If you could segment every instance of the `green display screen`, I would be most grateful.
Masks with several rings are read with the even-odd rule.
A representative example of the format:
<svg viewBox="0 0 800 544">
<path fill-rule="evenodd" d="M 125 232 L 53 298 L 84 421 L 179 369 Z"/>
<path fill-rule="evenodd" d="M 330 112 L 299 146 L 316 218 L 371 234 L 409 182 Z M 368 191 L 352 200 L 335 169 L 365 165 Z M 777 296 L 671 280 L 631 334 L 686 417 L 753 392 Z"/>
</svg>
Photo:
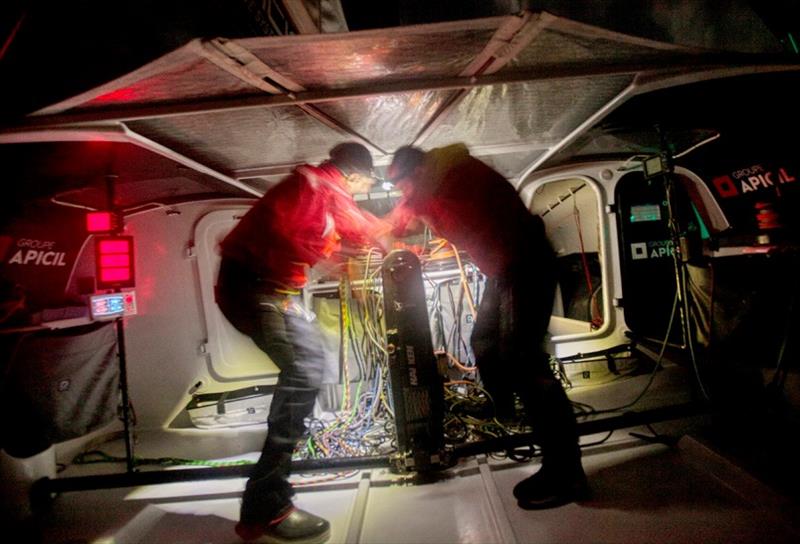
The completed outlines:
<svg viewBox="0 0 800 544">
<path fill-rule="evenodd" d="M 661 221 L 661 207 L 657 204 L 646 204 L 642 205 L 632 206 L 630 213 L 630 222 L 632 223 L 654 221 Z"/>
</svg>

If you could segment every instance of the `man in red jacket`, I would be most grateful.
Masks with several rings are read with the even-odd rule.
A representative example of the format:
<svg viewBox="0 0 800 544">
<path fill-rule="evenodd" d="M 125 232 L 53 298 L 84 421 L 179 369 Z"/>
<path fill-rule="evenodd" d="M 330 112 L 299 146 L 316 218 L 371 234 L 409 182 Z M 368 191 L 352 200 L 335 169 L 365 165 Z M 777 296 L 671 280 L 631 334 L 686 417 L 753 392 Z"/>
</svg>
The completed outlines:
<svg viewBox="0 0 800 544">
<path fill-rule="evenodd" d="M 520 507 L 530 509 L 555 507 L 585 497 L 588 489 L 580 457 L 575 417 L 568 397 L 549 366 L 549 357 L 543 345 L 552 309 L 556 283 L 556 258 L 546 237 L 542 220 L 529 212 L 510 183 L 492 168 L 471 156 L 465 146 L 457 144 L 425 152 L 413 147 L 398 149 L 389 170 L 389 177 L 403 193 L 401 201 L 386 219 L 395 225 L 395 235 L 399 236 L 412 220 L 421 219 L 440 236 L 467 251 L 481 271 L 487 275 L 487 287 L 480 303 L 470 341 L 483 384 L 494 399 L 498 417 L 513 415 L 513 392 L 519 395 L 542 450 L 542 469 L 517 485 L 513 491 Z"/>
<path fill-rule="evenodd" d="M 359 244 L 367 244 L 383 230 L 380 220 L 357 207 L 351 195 L 368 191 L 374 182 L 372 157 L 366 147 L 356 143 L 344 143 L 332 148 L 329 160 L 318 166 L 302 165 L 271 189 L 253 206 L 221 243 L 222 258 L 217 283 L 217 301 L 223 313 L 236 328 L 253 339 L 281 370 L 268 415 L 268 432 L 261 456 L 251 472 L 243 495 L 239 522 L 235 530 L 243 540 L 254 540 L 266 535 L 270 542 L 324 542 L 329 537 L 329 524 L 326 520 L 294 507 L 292 503 L 293 490 L 288 480 L 293 449 L 305 431 L 304 419 L 311 414 L 322 378 L 324 361 L 321 333 L 313 321 L 314 316 L 303 307 L 299 290 L 305 285 L 307 269 L 338 250 L 341 238 Z"/>
</svg>

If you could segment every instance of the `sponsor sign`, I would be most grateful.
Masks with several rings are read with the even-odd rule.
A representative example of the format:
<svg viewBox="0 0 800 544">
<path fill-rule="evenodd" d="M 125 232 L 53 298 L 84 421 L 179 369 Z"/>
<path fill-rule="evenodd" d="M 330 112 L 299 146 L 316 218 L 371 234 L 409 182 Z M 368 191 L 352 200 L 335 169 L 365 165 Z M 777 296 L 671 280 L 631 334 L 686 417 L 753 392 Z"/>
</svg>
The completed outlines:
<svg viewBox="0 0 800 544">
<path fill-rule="evenodd" d="M 67 210 L 50 210 L 38 221 L 32 218 L 14 224 L 0 234 L 0 273 L 6 281 L 19 285 L 25 291 L 27 310 L 36 311 L 46 308 L 56 308 L 74 303 L 67 292 L 74 265 L 82 245 L 87 236 L 85 231 L 83 212 L 78 213 Z"/>
<path fill-rule="evenodd" d="M 712 185 L 718 196 L 723 199 L 736 198 L 745 195 L 753 195 L 767 191 L 774 191 L 776 187 L 796 183 L 797 178 L 794 172 L 787 166 L 782 166 L 770 168 L 762 164 L 754 164 L 747 167 L 738 169 L 725 175 L 717 176 L 712 179 Z"/>
<path fill-rule="evenodd" d="M 631 243 L 631 260 L 656 259 L 672 257 L 673 253 L 673 244 L 671 240 L 662 240 L 660 241 L 655 241 Z"/>
</svg>

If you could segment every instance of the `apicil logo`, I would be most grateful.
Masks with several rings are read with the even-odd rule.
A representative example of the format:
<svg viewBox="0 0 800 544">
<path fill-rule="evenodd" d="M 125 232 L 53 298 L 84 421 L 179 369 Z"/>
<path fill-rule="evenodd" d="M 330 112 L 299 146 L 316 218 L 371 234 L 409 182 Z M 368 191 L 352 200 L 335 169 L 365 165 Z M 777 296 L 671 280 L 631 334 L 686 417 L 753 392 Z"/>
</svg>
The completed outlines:
<svg viewBox="0 0 800 544">
<path fill-rule="evenodd" d="M 631 256 L 632 260 L 646 259 L 648 257 L 647 252 L 647 243 L 631 243 Z"/>
<path fill-rule="evenodd" d="M 633 243 L 630 244 L 632 260 L 653 259 L 668 257 L 672 257 L 673 245 L 670 240 L 658 240 L 656 241 Z"/>
<path fill-rule="evenodd" d="M 756 164 L 749 167 L 739 169 L 727 175 L 718 176 L 712 179 L 712 184 L 721 198 L 728 198 L 737 197 L 746 193 L 770 190 L 777 186 L 795 182 L 796 178 L 787 168 L 781 167 L 774 169 L 769 169 L 760 164 Z"/>
</svg>

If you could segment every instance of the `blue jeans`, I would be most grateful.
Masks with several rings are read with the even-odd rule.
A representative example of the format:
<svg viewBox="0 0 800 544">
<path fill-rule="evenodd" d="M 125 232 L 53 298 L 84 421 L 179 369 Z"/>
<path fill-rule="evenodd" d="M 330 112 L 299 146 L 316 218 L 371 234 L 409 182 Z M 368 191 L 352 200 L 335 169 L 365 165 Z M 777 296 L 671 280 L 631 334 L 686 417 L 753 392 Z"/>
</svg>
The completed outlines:
<svg viewBox="0 0 800 544">
<path fill-rule="evenodd" d="M 256 277 L 235 262 L 223 259 L 217 285 L 217 301 L 224 315 L 237 329 L 251 337 L 255 343 L 279 368 L 280 372 L 270 407 L 267 436 L 259 459 L 251 472 L 243 495 L 240 519 L 244 523 L 267 522 L 291 504 L 293 493 L 288 477 L 290 472 L 292 451 L 305 432 L 305 418 L 311 415 L 321 382 L 325 363 L 321 333 L 314 321 L 314 315 L 304 309 L 300 296 L 275 293 L 270 284 Z"/>
</svg>

